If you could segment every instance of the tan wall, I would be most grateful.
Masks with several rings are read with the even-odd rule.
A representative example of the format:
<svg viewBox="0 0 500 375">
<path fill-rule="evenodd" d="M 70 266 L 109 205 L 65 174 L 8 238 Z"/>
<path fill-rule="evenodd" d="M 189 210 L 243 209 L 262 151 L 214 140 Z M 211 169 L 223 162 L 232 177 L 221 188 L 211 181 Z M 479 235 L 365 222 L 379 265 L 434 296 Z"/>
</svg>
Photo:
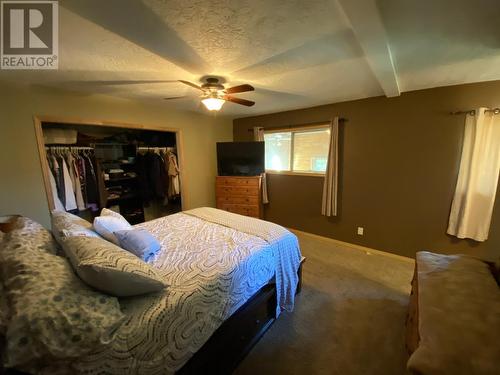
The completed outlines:
<svg viewBox="0 0 500 375">
<path fill-rule="evenodd" d="M 253 134 L 246 130 L 256 125 L 268 128 L 324 121 L 336 115 L 349 119 L 340 129 L 340 211 L 337 218 L 325 218 L 320 215 L 323 177 L 268 175 L 270 203 L 265 210 L 266 219 L 297 229 L 406 256 L 414 256 L 415 252 L 423 249 L 447 253 L 466 253 L 491 258 L 500 257 L 500 198 L 496 202 L 489 239 L 484 243 L 456 239 L 445 234 L 449 212 L 458 171 L 463 133 L 464 116 L 450 116 L 449 111 L 486 106 L 500 106 L 500 81 L 433 89 L 405 93 L 395 98 L 377 97 L 255 117 L 234 120 L 234 140 L 250 140 Z M 361 237 L 356 234 L 357 226 L 364 226 L 365 234 Z"/>
<path fill-rule="evenodd" d="M 15 213 L 26 215 L 45 225 L 49 225 L 48 207 L 44 189 L 34 130 L 33 115 L 60 116 L 80 119 L 123 122 L 182 129 L 184 141 L 185 173 L 187 184 L 187 195 L 189 207 L 211 206 L 215 204 L 214 183 L 216 172 L 215 142 L 232 140 L 232 122 L 226 118 L 192 113 L 172 111 L 161 105 L 148 105 L 143 102 L 118 99 L 101 95 L 81 95 L 40 88 L 14 87 L 0 82 L 0 215 Z"/>
</svg>

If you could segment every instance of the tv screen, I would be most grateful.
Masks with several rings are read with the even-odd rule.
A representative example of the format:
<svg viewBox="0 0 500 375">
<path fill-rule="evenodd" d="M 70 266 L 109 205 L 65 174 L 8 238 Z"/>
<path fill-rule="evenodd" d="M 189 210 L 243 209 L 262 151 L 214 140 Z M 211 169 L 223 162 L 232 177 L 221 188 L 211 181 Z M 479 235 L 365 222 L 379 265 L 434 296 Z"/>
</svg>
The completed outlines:
<svg viewBox="0 0 500 375">
<path fill-rule="evenodd" d="M 219 176 L 257 176 L 265 172 L 265 151 L 264 142 L 217 142 L 217 149 L 218 171 Z"/>
</svg>

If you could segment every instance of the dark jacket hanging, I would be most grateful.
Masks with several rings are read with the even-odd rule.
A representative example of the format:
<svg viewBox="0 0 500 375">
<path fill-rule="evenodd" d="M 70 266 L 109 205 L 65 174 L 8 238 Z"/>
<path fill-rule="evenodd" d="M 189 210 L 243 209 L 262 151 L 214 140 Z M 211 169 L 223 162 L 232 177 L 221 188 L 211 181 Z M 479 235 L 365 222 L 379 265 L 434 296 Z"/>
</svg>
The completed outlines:
<svg viewBox="0 0 500 375">
<path fill-rule="evenodd" d="M 148 170 L 147 161 L 146 155 L 138 153 L 136 157 L 136 171 L 138 175 L 138 183 L 140 195 L 144 203 L 148 204 L 152 198 L 151 189 L 149 182 Z"/>
<path fill-rule="evenodd" d="M 154 198 L 165 198 L 165 170 L 163 160 L 160 155 L 151 152 L 146 155 L 147 157 L 148 173 L 150 186 L 152 187 Z"/>
<path fill-rule="evenodd" d="M 97 180 L 95 170 L 91 160 L 89 156 L 84 156 L 85 167 L 86 181 L 87 205 L 92 211 L 97 211 L 99 208 L 99 201 Z"/>
</svg>

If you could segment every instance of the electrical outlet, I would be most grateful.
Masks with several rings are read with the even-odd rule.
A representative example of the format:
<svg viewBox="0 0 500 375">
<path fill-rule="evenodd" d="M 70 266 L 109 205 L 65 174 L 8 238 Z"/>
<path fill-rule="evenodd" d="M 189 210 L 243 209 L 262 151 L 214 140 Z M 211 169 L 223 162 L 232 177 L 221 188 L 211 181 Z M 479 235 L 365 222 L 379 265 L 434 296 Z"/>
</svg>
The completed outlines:
<svg viewBox="0 0 500 375">
<path fill-rule="evenodd" d="M 365 235 L 364 234 L 364 228 L 362 227 L 358 227 L 357 230 L 357 234 L 361 236 Z"/>
</svg>

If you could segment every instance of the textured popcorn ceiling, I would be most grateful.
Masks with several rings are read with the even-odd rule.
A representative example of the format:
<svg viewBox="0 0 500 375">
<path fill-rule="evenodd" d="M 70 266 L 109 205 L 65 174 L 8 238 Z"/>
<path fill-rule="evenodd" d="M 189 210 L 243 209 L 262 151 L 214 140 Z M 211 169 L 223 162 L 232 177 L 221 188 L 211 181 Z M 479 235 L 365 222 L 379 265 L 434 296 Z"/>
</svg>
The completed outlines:
<svg viewBox="0 0 500 375">
<path fill-rule="evenodd" d="M 386 94 L 383 81 L 372 63 L 378 52 L 373 53 L 373 41 L 386 41 L 394 63 L 394 78 L 402 91 L 470 82 L 500 79 L 500 31 L 498 24 L 500 13 L 495 0 L 457 1 L 376 0 L 373 14 L 363 14 L 363 0 L 349 0 L 358 4 L 354 15 L 379 19 L 386 33 L 368 33 L 362 28 L 371 23 L 356 24 L 351 10 L 346 11 L 336 0 L 210 0 L 60 0 L 60 55 L 58 71 L 0 71 L 0 80 L 15 80 L 67 89 L 84 93 L 102 93 L 125 98 L 143 99 L 183 110 L 204 111 L 197 98 L 198 92 L 175 81 L 181 79 L 199 83 L 207 74 L 223 77 L 227 87 L 248 82 L 256 88 L 255 92 L 239 94 L 240 97 L 256 101 L 256 106 L 249 108 L 230 103 L 225 104 L 221 114 L 240 116 L 259 114 Z M 190 98 L 165 101 L 161 98 L 190 94 Z"/>
</svg>

